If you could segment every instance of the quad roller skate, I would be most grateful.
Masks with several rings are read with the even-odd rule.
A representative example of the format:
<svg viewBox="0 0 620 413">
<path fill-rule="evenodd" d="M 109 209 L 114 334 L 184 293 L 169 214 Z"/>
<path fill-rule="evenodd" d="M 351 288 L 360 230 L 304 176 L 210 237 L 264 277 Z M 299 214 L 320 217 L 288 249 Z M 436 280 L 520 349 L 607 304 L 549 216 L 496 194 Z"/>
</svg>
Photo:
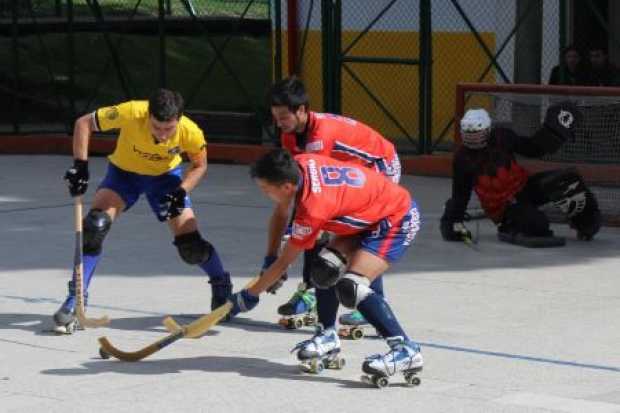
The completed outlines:
<svg viewBox="0 0 620 413">
<path fill-rule="evenodd" d="M 347 338 L 355 340 L 358 340 L 364 337 L 365 333 L 365 327 L 370 325 L 360 312 L 356 310 L 350 313 L 344 314 L 339 317 L 340 327 L 338 331 L 338 335 L 342 338 Z"/>
<path fill-rule="evenodd" d="M 387 353 L 383 355 L 378 354 L 370 356 L 363 362 L 362 369 L 366 374 L 361 377 L 362 382 L 372 385 L 378 388 L 383 388 L 389 385 L 390 377 L 398 373 L 402 373 L 406 384 L 410 386 L 418 386 L 421 382 L 420 378 L 416 376 L 423 370 L 423 359 L 418 345 L 412 342 L 405 342 L 402 337 L 392 337 L 387 340 L 391 350 Z"/>
<path fill-rule="evenodd" d="M 345 359 L 340 357 L 340 342 L 335 330 L 332 328 L 324 330 L 319 324 L 316 333 L 312 339 L 301 342 L 294 347 L 291 352 L 297 351 L 297 358 L 301 361 L 300 370 L 306 373 L 319 374 L 325 369 L 342 369 L 345 364 Z"/>
<path fill-rule="evenodd" d="M 278 308 L 278 312 L 282 317 L 278 323 L 288 329 L 298 329 L 304 326 L 311 326 L 316 325 L 317 319 L 315 311 L 316 311 L 316 297 L 313 292 L 309 291 L 305 283 L 301 283 L 298 288 L 289 301 Z"/>
<path fill-rule="evenodd" d="M 62 334 L 67 335 L 73 334 L 77 330 L 81 329 L 75 313 L 76 298 L 75 295 L 75 284 L 73 280 L 68 282 L 68 295 L 65 301 L 53 315 L 54 326 L 52 329 L 53 332 L 60 335 Z M 85 306 L 87 299 L 87 295 L 85 292 L 84 296 Z"/>
</svg>

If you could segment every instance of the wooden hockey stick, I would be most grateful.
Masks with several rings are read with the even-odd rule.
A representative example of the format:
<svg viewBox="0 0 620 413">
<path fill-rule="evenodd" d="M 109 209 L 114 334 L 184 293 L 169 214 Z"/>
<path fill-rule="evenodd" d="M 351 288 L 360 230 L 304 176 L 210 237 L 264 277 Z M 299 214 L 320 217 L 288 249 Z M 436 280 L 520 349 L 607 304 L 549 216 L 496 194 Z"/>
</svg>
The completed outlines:
<svg viewBox="0 0 620 413">
<path fill-rule="evenodd" d="M 104 316 L 100 318 L 87 318 L 85 314 L 84 299 L 83 276 L 83 239 L 82 216 L 82 196 L 76 196 L 75 201 L 74 215 L 76 236 L 75 239 L 74 264 L 74 272 L 75 292 L 76 300 L 75 313 L 79 323 L 82 328 L 95 328 L 108 325 L 110 321 L 108 317 Z"/>
<path fill-rule="evenodd" d="M 184 327 L 175 320 L 175 319 L 170 316 L 164 318 L 162 323 L 168 332 L 173 333 Z M 184 338 L 189 338 L 193 339 L 200 338 L 204 333 L 197 330 L 193 330 L 195 334 L 190 333 L 185 335 Z M 245 289 L 249 288 L 257 281 L 259 277 L 255 277 L 244 287 Z M 189 323 L 188 327 L 191 325 Z"/>
<path fill-rule="evenodd" d="M 189 324 L 184 326 L 179 325 L 170 318 L 178 327 L 167 336 L 135 352 L 126 352 L 118 349 L 112 345 L 106 337 L 101 337 L 98 339 L 101 346 L 100 351 L 101 357 L 106 358 L 110 355 L 122 361 L 138 361 L 143 359 L 184 337 L 198 337 L 205 334 L 209 329 L 215 325 L 229 313 L 233 306 L 231 302 L 227 302 L 210 313 L 205 315 Z M 245 288 L 249 288 L 258 278 L 258 276 L 249 282 Z"/>
</svg>

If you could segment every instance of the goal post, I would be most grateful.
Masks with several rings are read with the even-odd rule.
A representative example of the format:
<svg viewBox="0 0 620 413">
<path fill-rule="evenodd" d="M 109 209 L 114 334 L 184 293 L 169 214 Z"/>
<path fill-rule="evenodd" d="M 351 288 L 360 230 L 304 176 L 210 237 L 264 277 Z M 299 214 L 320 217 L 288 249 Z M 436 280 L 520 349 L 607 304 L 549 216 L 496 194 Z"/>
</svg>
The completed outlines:
<svg viewBox="0 0 620 413">
<path fill-rule="evenodd" d="M 532 136 L 541 125 L 548 107 L 556 102 L 569 101 L 576 105 L 580 113 L 581 121 L 575 130 L 575 139 L 567 142 L 555 153 L 540 159 L 530 159 L 519 157 L 519 161 L 529 172 L 533 173 L 545 170 L 574 167 L 580 172 L 597 197 L 606 225 L 620 225 L 620 88 L 612 87 L 555 86 L 548 85 L 514 84 L 459 83 L 456 88 L 455 111 L 456 126 L 468 108 L 484 108 L 489 112 L 495 125 L 512 128 L 519 136 Z M 461 144 L 459 128 L 455 127 L 455 145 Z"/>
</svg>

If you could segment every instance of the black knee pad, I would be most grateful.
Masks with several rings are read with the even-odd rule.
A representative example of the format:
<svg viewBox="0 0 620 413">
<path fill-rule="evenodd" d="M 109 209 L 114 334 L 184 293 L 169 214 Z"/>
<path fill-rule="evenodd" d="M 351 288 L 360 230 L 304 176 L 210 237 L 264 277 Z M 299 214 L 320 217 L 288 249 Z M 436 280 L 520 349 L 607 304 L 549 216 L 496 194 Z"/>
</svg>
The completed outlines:
<svg viewBox="0 0 620 413">
<path fill-rule="evenodd" d="M 338 251 L 332 248 L 324 247 L 319 253 L 312 262 L 310 270 L 310 276 L 313 283 L 317 288 L 326 289 L 336 284 L 346 269 L 346 258 Z"/>
<path fill-rule="evenodd" d="M 97 255 L 101 253 L 103 242 L 112 225 L 112 219 L 107 213 L 99 209 L 91 209 L 83 220 L 83 253 L 91 255 Z"/>
<path fill-rule="evenodd" d="M 192 265 L 197 265 L 202 263 L 208 261 L 212 253 L 213 247 L 209 242 L 203 239 L 198 231 L 196 231 L 189 233 L 180 235 L 175 238 L 173 243 L 177 248 L 181 259 L 186 263 Z"/>
<path fill-rule="evenodd" d="M 335 289 L 336 295 L 340 303 L 344 306 L 351 309 L 356 308 L 359 303 L 365 299 L 368 295 L 373 293 L 369 286 L 370 282 L 368 278 L 354 272 L 347 272 L 336 284 Z"/>
</svg>

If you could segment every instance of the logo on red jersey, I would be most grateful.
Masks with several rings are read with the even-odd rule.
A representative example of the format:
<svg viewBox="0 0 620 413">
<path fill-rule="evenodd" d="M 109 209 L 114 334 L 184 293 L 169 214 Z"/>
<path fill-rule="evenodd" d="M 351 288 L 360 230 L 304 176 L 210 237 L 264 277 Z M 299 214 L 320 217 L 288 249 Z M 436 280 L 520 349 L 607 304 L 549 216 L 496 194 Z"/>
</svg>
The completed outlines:
<svg viewBox="0 0 620 413">
<path fill-rule="evenodd" d="M 312 233 L 312 228 L 310 227 L 301 225 L 296 222 L 293 222 L 292 227 L 292 236 L 295 238 L 302 239 L 306 237 Z"/>
<path fill-rule="evenodd" d="M 311 189 L 313 193 L 320 193 L 321 191 L 321 185 L 317 169 L 315 160 L 311 158 L 308 162 L 308 169 L 310 177 Z"/>
<path fill-rule="evenodd" d="M 323 150 L 323 141 L 321 140 L 315 140 L 317 141 L 310 142 L 306 144 L 305 151 L 308 152 L 319 152 Z"/>
</svg>

